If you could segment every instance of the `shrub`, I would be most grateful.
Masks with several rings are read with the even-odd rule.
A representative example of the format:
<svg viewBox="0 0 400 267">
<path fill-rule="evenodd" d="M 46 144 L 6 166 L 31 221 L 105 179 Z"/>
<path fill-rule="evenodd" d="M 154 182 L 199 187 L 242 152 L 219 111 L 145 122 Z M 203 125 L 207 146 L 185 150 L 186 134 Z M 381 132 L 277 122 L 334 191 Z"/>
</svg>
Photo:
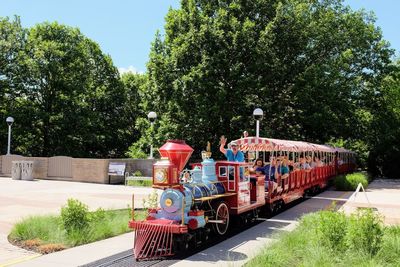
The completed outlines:
<svg viewBox="0 0 400 267">
<path fill-rule="evenodd" d="M 382 240 L 381 248 L 377 255 L 382 261 L 393 264 L 393 265 L 398 264 L 399 260 L 400 250 L 400 226 L 395 226 L 391 227 L 388 227 L 384 229 L 384 234 Z"/>
<path fill-rule="evenodd" d="M 105 219 L 106 215 L 106 211 L 104 209 L 100 208 L 99 208 L 94 212 L 88 213 L 89 219 L 90 222 L 95 221 L 101 221 Z"/>
<path fill-rule="evenodd" d="M 325 245 L 331 248 L 337 249 L 341 251 L 345 251 L 345 240 L 347 224 L 347 220 L 345 214 L 341 212 L 326 211 L 322 211 L 318 213 L 319 217 L 319 223 L 315 225 L 321 237 L 320 241 Z"/>
<path fill-rule="evenodd" d="M 133 174 L 133 176 L 137 176 L 138 177 L 143 176 L 142 172 L 139 170 L 135 171 Z"/>
<path fill-rule="evenodd" d="M 364 173 L 358 172 L 360 173 L 355 173 L 351 174 L 343 175 L 336 176 L 334 180 L 334 185 L 336 189 L 336 190 L 343 191 L 355 191 L 359 183 L 361 183 L 365 189 L 368 185 L 368 176 Z"/>
<path fill-rule="evenodd" d="M 67 206 L 63 206 L 61 210 L 61 219 L 64 227 L 68 234 L 70 234 L 75 231 L 80 231 L 85 229 L 88 227 L 90 219 L 88 213 L 88 206 L 84 204 L 78 200 L 74 199 L 68 199 Z"/>
<path fill-rule="evenodd" d="M 349 250 L 353 250 L 358 251 L 362 253 L 373 255 L 377 253 L 381 246 L 382 236 L 383 235 L 382 218 L 378 215 L 374 213 L 371 209 L 359 209 L 356 213 L 351 215 L 348 225 L 347 229 L 346 238 L 346 243 Z"/>
</svg>

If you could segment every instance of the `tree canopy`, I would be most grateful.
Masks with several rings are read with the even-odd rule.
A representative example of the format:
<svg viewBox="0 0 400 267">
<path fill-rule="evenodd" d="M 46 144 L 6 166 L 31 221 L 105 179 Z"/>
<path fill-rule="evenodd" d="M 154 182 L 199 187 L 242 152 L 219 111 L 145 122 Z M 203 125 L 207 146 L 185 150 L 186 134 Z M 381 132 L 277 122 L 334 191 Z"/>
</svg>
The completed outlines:
<svg viewBox="0 0 400 267">
<path fill-rule="evenodd" d="M 78 29 L 55 23 L 44 23 L 36 25 L 28 30 L 22 29 L 18 18 L 11 22 L 7 18 L 2 20 L 1 31 L 6 42 L 1 45 L 3 60 L 8 60 L 4 72 L 2 81 L 5 85 L 1 94 L 7 114 L 16 117 L 16 123 L 14 129 L 14 146 L 16 151 L 25 155 L 47 156 L 60 155 L 66 155 L 78 157 L 99 157 L 122 156 L 131 142 L 135 140 L 128 126 L 134 124 L 135 119 L 127 107 L 136 103 L 127 103 L 129 96 L 110 57 L 104 54 L 96 43 L 86 37 Z"/>
<path fill-rule="evenodd" d="M 157 32 L 153 41 L 145 74 L 128 73 L 120 76 L 110 57 L 102 52 L 99 45 L 82 34 L 78 29 L 56 23 L 42 23 L 28 29 L 22 27 L 19 18 L 0 18 L 0 119 L 4 121 L 7 116 L 15 116 L 13 151 L 24 155 L 41 156 L 65 155 L 79 157 L 146 157 L 151 142 L 158 148 L 168 139 L 183 139 L 195 149 L 195 157 L 200 157 L 199 152 L 211 141 L 215 159 L 223 156 L 218 151 L 218 139 L 223 134 L 230 140 L 239 138 L 244 130 L 255 136 L 255 121 L 251 115 L 256 106 L 264 110 L 260 136 L 336 144 L 355 150 L 374 172 L 399 178 L 400 170 L 396 161 L 399 156 L 400 91 L 399 80 L 399 63 L 392 60 L 393 51 L 384 39 L 372 13 L 351 10 L 342 0 L 181 0 L 180 9 L 170 9 L 166 16 L 164 35 Z M 158 119 L 152 127 L 146 117 L 149 111 L 157 111 Z M 0 141 L 6 143 L 6 127 L 0 127 Z"/>
<path fill-rule="evenodd" d="M 145 94 L 148 108 L 155 110 L 162 115 L 159 129 L 159 143 L 170 137 L 183 138 L 197 149 L 203 148 L 207 140 L 211 140 L 216 149 L 219 136 L 225 134 L 230 139 L 238 138 L 245 129 L 255 136 L 252 112 L 255 107 L 263 108 L 265 114 L 260 135 L 278 138 L 306 140 L 325 143 L 333 138 L 358 139 L 365 133 L 363 118 L 354 115 L 365 112 L 374 96 L 377 88 L 386 72 L 392 52 L 387 42 L 382 39 L 382 33 L 374 24 L 373 16 L 362 11 L 353 11 L 338 0 L 314 1 L 291 0 L 281 1 L 264 0 L 246 1 L 223 1 L 182 0 L 180 9 L 169 11 L 166 17 L 165 36 L 157 34 L 151 50 L 148 66 L 149 83 Z"/>
</svg>

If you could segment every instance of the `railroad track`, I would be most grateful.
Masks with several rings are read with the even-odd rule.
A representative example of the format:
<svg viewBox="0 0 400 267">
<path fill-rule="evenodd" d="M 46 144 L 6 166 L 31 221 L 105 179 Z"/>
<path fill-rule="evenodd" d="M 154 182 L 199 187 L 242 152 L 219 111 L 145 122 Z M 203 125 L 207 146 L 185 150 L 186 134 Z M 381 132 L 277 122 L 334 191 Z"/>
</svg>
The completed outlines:
<svg viewBox="0 0 400 267">
<path fill-rule="evenodd" d="M 79 267 L 112 267 L 116 266 L 121 267 L 161 267 L 170 266 L 180 260 L 178 259 L 168 259 L 158 260 L 142 261 L 138 262 L 134 260 L 133 251 L 134 250 L 130 249 L 111 256 L 95 261 L 88 264 L 82 265 Z"/>
</svg>

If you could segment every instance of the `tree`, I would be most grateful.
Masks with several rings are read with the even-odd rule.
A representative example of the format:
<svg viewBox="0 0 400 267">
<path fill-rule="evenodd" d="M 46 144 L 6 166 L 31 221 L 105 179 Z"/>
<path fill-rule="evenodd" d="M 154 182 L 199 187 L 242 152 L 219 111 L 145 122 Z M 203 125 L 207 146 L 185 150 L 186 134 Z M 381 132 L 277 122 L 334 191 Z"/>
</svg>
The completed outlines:
<svg viewBox="0 0 400 267">
<path fill-rule="evenodd" d="M 378 93 L 374 108 L 370 110 L 374 118 L 371 121 L 370 133 L 367 137 L 370 147 L 370 152 L 368 161 L 369 165 L 369 168 L 373 173 L 391 178 L 400 178 L 400 167 L 397 160 L 400 158 L 400 127 L 399 129 L 400 121 L 400 62 L 396 61 L 391 67 L 391 71 L 385 78 Z"/>
<path fill-rule="evenodd" d="M 126 149 L 128 133 L 125 129 L 127 122 L 124 107 L 126 95 L 117 70 L 114 66 L 110 57 L 102 53 L 98 45 L 86 37 L 77 29 L 55 23 L 43 23 L 35 26 L 29 30 L 25 47 L 23 60 L 19 63 L 26 71 L 24 78 L 24 85 L 18 93 L 14 90 L 13 108 L 10 110 L 19 116 L 14 140 L 20 153 L 27 155 L 43 156 L 66 155 L 80 157 L 98 157 L 121 156 Z"/>
<path fill-rule="evenodd" d="M 21 90 L 23 87 L 23 77 L 25 76 L 25 72 L 21 63 L 23 56 L 26 40 L 27 31 L 22 28 L 19 17 L 15 17 L 13 21 L 8 18 L 0 18 L 0 121 L 4 123 L 6 117 L 11 116 L 15 117 L 18 121 L 18 114 L 14 114 L 12 111 L 12 106 L 15 102 L 14 99 L 19 95 Z M 6 139 L 7 135 L 6 131 L 7 127 L 0 127 L 1 143 L 5 144 L 7 143 Z"/>
<path fill-rule="evenodd" d="M 278 138 L 307 140 L 317 142 L 325 142 L 333 138 L 358 139 L 363 133 L 363 123 L 354 115 L 364 110 L 375 93 L 363 84 L 378 85 L 386 71 L 392 53 L 375 24 L 373 16 L 362 11 L 353 11 L 339 0 L 314 1 L 296 0 L 277 1 L 267 0 L 244 1 L 240 0 L 205 1 L 201 0 L 182 0 L 180 9 L 169 11 L 166 17 L 165 38 L 157 34 L 152 46 L 148 67 L 149 82 L 145 92 L 147 110 L 154 110 L 161 115 L 156 142 L 160 145 L 168 138 L 183 138 L 198 151 L 204 148 L 206 141 L 211 140 L 215 152 L 218 147 L 217 143 L 220 135 L 224 134 L 230 139 L 236 139 L 244 129 L 254 128 L 251 115 L 254 107 L 261 107 L 267 115 L 262 123 L 261 135 Z"/>
<path fill-rule="evenodd" d="M 128 73 L 123 74 L 121 78 L 124 85 L 125 91 L 127 96 L 127 100 L 125 104 L 125 112 L 129 118 L 128 119 L 131 123 L 127 128 L 128 131 L 131 132 L 136 139 L 130 141 L 130 145 L 133 141 L 136 145 L 134 146 L 130 146 L 126 155 L 130 157 L 137 158 L 145 158 L 148 156 L 145 152 L 146 148 L 145 145 L 149 144 L 147 138 L 146 140 L 147 135 L 143 134 L 147 129 L 144 127 L 150 128 L 145 119 L 148 115 L 144 112 L 142 99 L 143 97 L 143 89 L 148 81 L 147 77 L 148 76 L 144 74 L 128 72 Z"/>
</svg>

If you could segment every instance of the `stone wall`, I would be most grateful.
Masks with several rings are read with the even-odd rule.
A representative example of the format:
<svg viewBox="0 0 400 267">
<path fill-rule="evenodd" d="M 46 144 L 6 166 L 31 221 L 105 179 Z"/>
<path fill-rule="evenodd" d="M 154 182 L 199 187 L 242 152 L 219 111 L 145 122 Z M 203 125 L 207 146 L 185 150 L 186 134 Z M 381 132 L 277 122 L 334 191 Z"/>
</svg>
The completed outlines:
<svg viewBox="0 0 400 267">
<path fill-rule="evenodd" d="M 89 181 L 95 183 L 102 183 L 104 184 L 109 182 L 107 173 L 108 169 L 108 160 L 104 159 L 96 159 L 78 158 L 74 158 L 72 162 L 72 178 L 74 181 L 87 182 Z"/>
<path fill-rule="evenodd" d="M 108 176 L 108 166 L 110 162 L 125 162 L 126 166 L 125 171 L 131 173 L 139 170 L 144 176 L 152 176 L 152 166 L 155 160 L 139 159 L 100 159 L 78 158 L 72 158 L 72 175 L 62 176 L 64 175 L 54 176 L 54 166 L 50 166 L 48 165 L 55 161 L 45 157 L 24 157 L 17 155 L 4 155 L 0 157 L 0 176 L 4 176 L 11 177 L 11 165 L 13 160 L 23 160 L 34 161 L 34 171 L 33 176 L 37 179 L 62 180 L 108 184 L 123 183 L 124 181 L 124 176 Z M 58 159 L 57 164 L 58 168 L 64 168 Z M 48 175 L 49 166 L 52 169 L 52 176 Z M 71 160 L 71 158 L 65 157 L 65 161 Z M 59 173 L 65 173 L 63 170 Z"/>
</svg>

